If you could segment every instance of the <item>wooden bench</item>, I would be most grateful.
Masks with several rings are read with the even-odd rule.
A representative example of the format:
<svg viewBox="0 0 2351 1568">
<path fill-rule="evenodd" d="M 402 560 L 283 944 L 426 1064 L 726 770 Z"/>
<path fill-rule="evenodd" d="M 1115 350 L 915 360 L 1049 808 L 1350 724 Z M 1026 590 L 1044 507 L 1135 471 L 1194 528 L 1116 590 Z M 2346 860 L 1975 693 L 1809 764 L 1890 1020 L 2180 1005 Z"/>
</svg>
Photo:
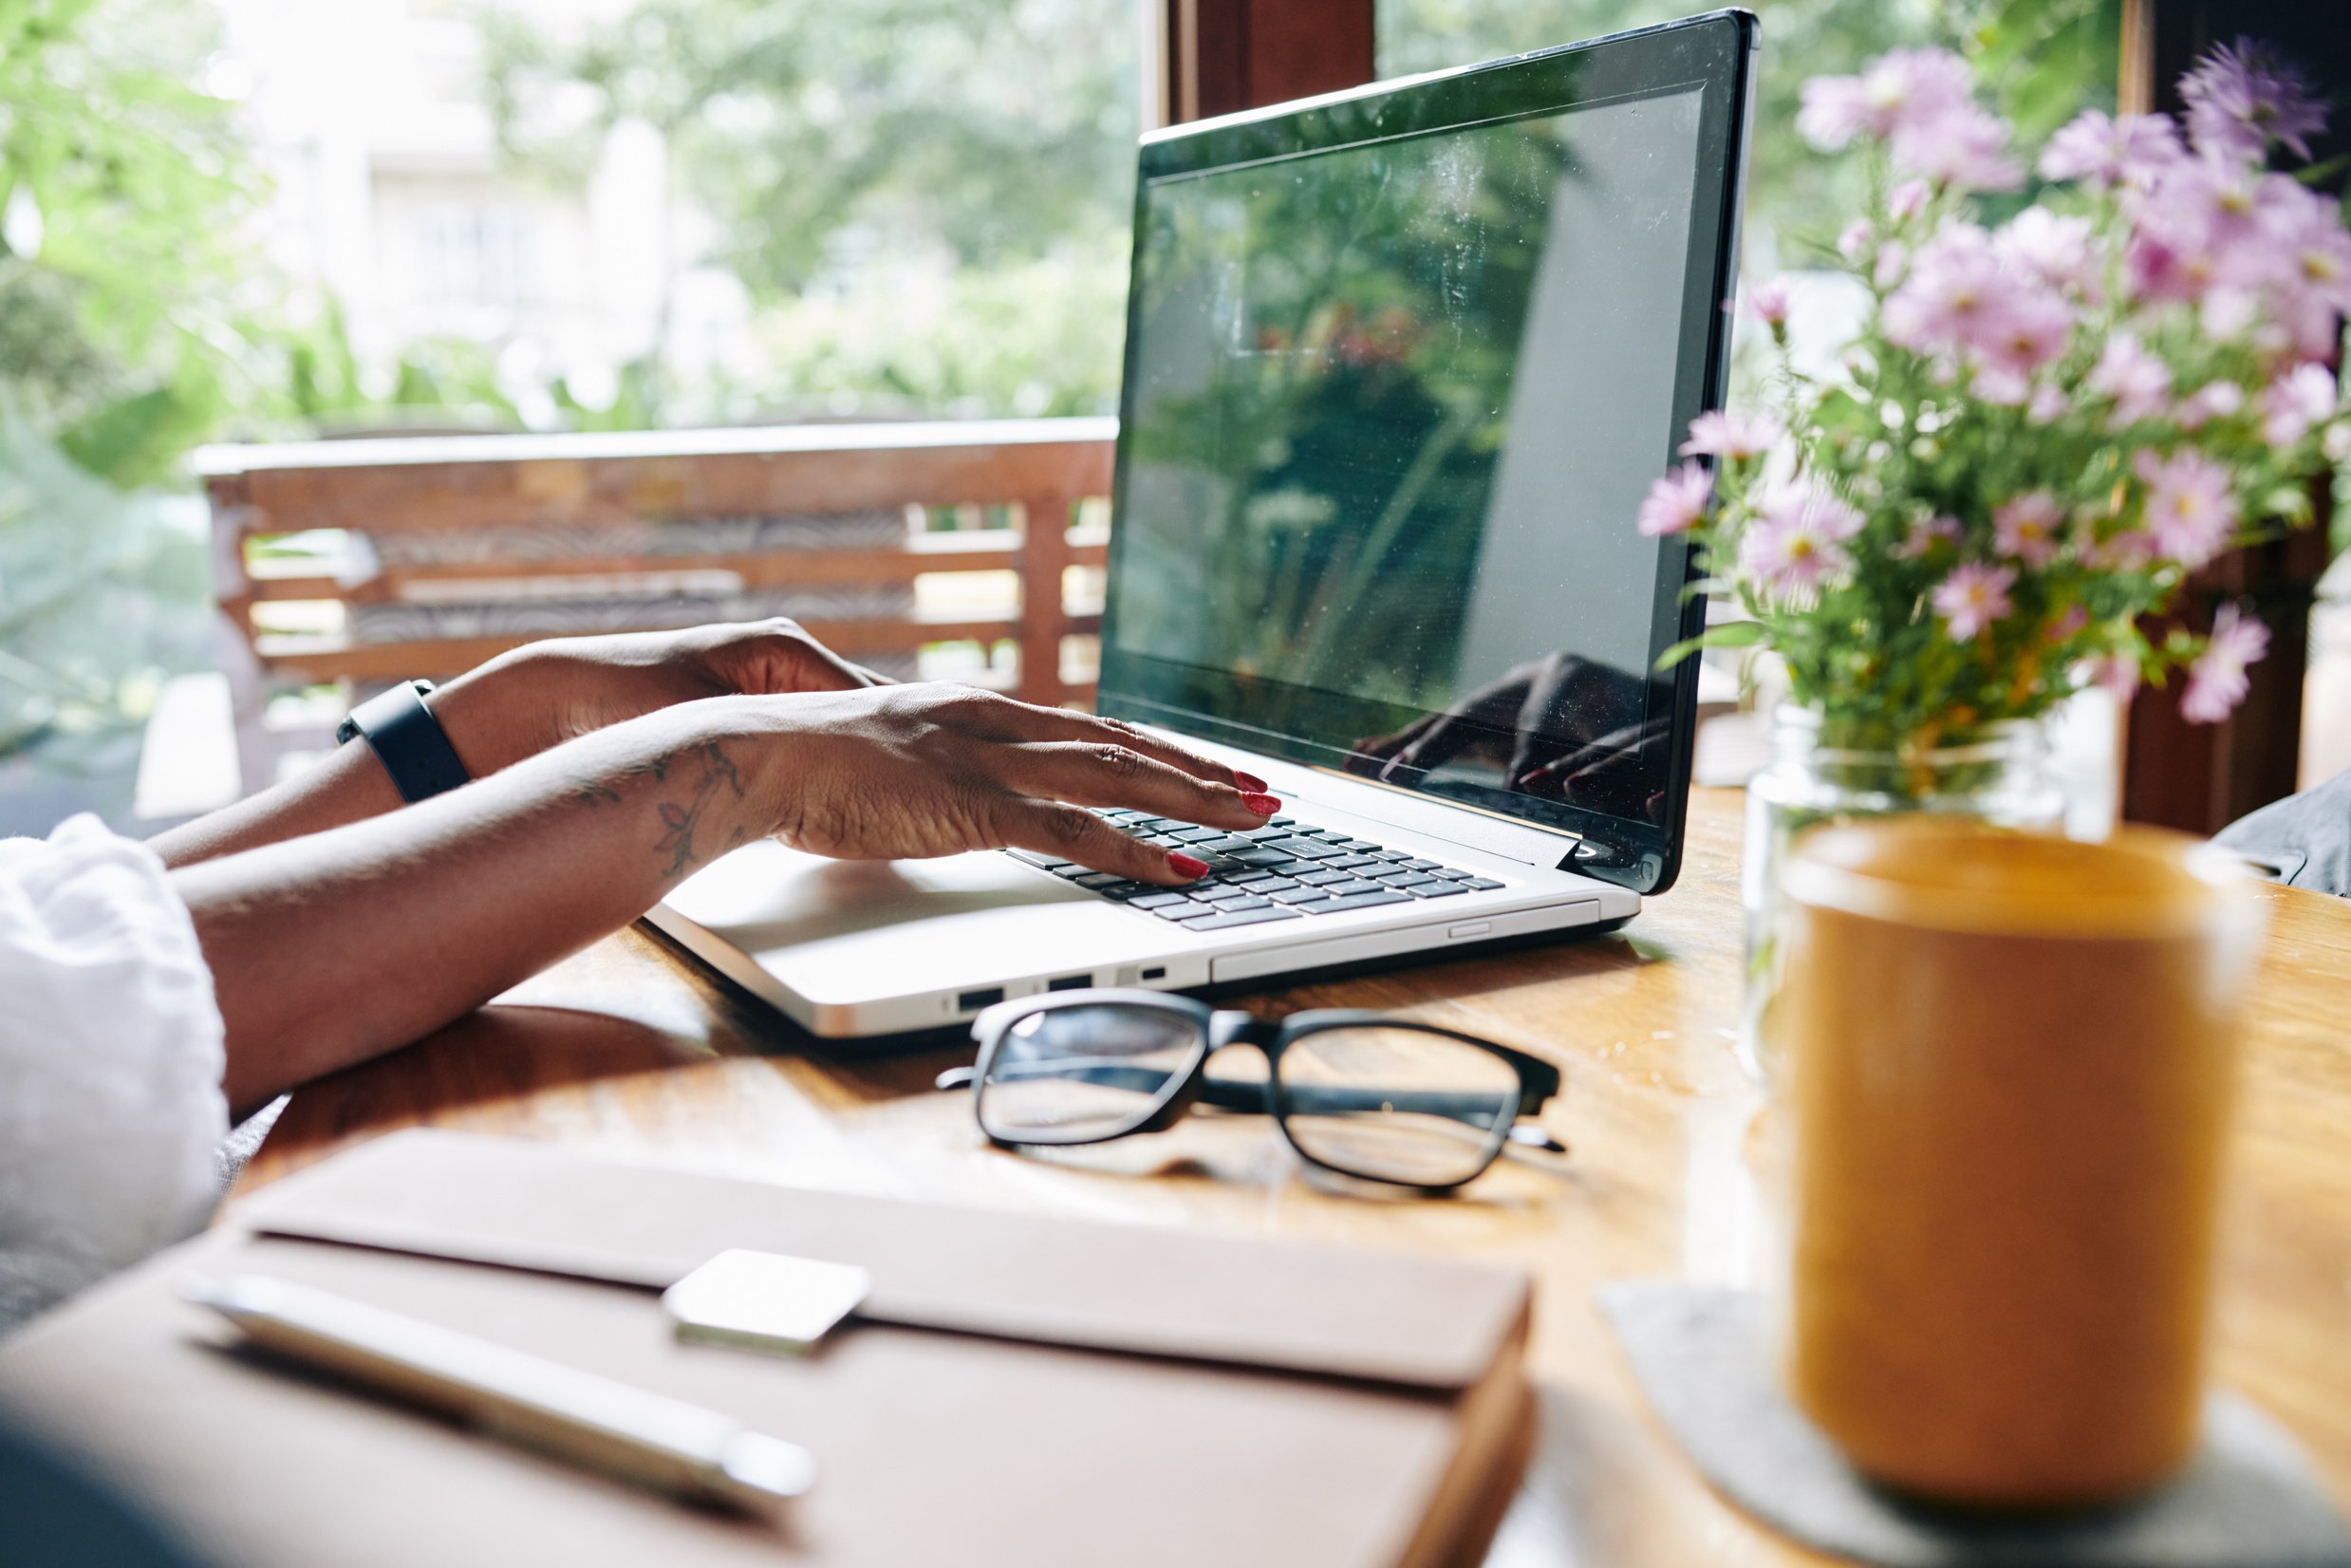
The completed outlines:
<svg viewBox="0 0 2351 1568">
<path fill-rule="evenodd" d="M 1091 704 L 1092 669 L 1082 640 L 1099 635 L 1099 607 L 1069 570 L 1104 563 L 1115 420 L 1058 420 L 783 427 L 600 435 L 423 438 L 206 448 L 197 457 L 212 506 L 215 590 L 226 622 L 243 781 L 248 791 L 269 783 L 284 740 L 264 719 L 272 693 L 329 682 L 347 688 L 417 676 L 443 679 L 533 637 L 565 630 L 640 630 L 747 614 L 791 613 L 842 654 L 908 676 L 942 644 L 1011 644 L 1013 659 L 971 665 L 971 675 L 1044 704 Z"/>
</svg>

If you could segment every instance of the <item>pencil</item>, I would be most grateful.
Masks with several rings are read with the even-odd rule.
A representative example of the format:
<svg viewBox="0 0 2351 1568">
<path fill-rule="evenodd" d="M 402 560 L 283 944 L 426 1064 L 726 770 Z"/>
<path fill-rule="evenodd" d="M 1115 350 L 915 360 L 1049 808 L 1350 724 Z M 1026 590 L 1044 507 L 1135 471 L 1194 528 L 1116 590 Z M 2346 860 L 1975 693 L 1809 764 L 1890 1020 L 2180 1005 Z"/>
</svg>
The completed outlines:
<svg viewBox="0 0 2351 1568">
<path fill-rule="evenodd" d="M 683 1499 L 720 1503 L 764 1516 L 812 1485 L 816 1466 L 800 1446 L 748 1428 L 729 1416 L 418 1319 L 284 1279 L 249 1275 L 191 1283 L 186 1298 L 219 1313 L 258 1346 L 457 1418 L 493 1436 Z"/>
</svg>

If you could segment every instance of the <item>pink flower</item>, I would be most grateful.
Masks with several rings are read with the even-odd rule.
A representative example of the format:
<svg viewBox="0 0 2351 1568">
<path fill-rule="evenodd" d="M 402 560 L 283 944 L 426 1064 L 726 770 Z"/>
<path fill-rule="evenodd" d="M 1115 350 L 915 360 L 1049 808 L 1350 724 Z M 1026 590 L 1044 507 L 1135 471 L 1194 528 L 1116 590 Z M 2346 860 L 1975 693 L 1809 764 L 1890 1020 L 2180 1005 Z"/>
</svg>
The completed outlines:
<svg viewBox="0 0 2351 1568">
<path fill-rule="evenodd" d="M 2148 487 L 2143 528 L 2155 550 L 2192 570 L 2207 563 L 2224 550 L 2235 528 L 2238 513 L 2227 468 L 2195 451 L 2183 451 L 2160 460 L 2151 449 L 2138 452 L 2134 467 Z"/>
<path fill-rule="evenodd" d="M 2202 387 L 2180 403 L 2175 416 L 2183 430 L 2193 431 L 2200 429 L 2212 419 L 2232 417 L 2242 409 L 2245 400 L 2242 388 L 2231 381 L 2214 381 Z"/>
<path fill-rule="evenodd" d="M 2222 262 L 2227 281 L 2259 291 L 2267 321 L 2285 347 L 2300 360 L 2332 359 L 2342 314 L 2351 309 L 2351 233 L 2345 233 L 2341 211 L 2334 203 L 2288 179 L 2277 186 L 2265 180 L 2250 236 L 2239 243 Z"/>
<path fill-rule="evenodd" d="M 1907 270 L 1910 259 L 1909 248 L 1900 241 L 1889 239 L 1880 246 L 1874 264 L 1872 276 L 1875 286 L 1881 289 L 1889 289 L 1901 279 Z"/>
<path fill-rule="evenodd" d="M 1967 642 L 2014 611 L 2008 591 L 2017 578 L 2014 569 L 1969 562 L 1955 568 L 1931 594 L 1931 608 L 1945 621 L 1947 633 L 1953 642 Z"/>
<path fill-rule="evenodd" d="M 2316 194 L 2297 188 L 2292 194 L 2281 193 L 2265 212 L 2267 242 L 2255 253 L 2269 263 L 2267 302 L 2271 318 L 2286 330 L 2297 357 L 2308 360 L 2332 359 L 2342 314 L 2351 311 L 2351 234 L 2345 232 L 2340 209 Z"/>
<path fill-rule="evenodd" d="M 2338 392 L 2333 375 L 2322 364 L 2304 363 L 2264 390 L 2260 399 L 2263 439 L 2271 448 L 2289 448 L 2334 414 Z"/>
<path fill-rule="evenodd" d="M 2099 188 L 2118 184 L 2144 187 L 2159 170 L 2186 156 L 2170 119 L 2155 115 L 2128 115 L 2116 119 L 2095 110 L 2085 111 L 2052 136 L 2038 164 L 2043 177 L 2054 181 L 2085 178 Z"/>
<path fill-rule="evenodd" d="M 2047 425 L 2063 417 L 2071 407 L 2070 400 L 2062 388 L 2052 384 L 2043 383 L 2035 389 L 2026 406 L 2026 418 L 2033 425 Z"/>
<path fill-rule="evenodd" d="M 2015 378 L 2020 386 L 2016 396 L 2000 401 L 2021 405 L 2029 394 L 2029 378 L 2062 356 L 2068 345 L 2075 317 L 2073 309 L 2058 297 L 2040 289 L 2020 293 L 2009 307 L 2003 320 L 1987 329 L 1985 339 L 1977 344 L 1977 359 L 1984 369 Z"/>
<path fill-rule="evenodd" d="M 1712 491 L 1712 476 L 1699 463 L 1688 462 L 1654 481 L 1638 510 L 1637 530 L 1643 536 L 1657 537 L 1685 532 L 1702 520 Z"/>
<path fill-rule="evenodd" d="M 1807 598 L 1822 585 L 1851 569 L 1852 558 L 1843 542 L 1859 533 L 1866 518 L 1818 480 L 1808 479 L 1776 487 L 1759 505 L 1758 516 L 1742 540 L 1738 569 L 1766 598 L 1785 602 Z"/>
<path fill-rule="evenodd" d="M 1976 398 L 1985 403 L 2004 407 L 2024 407 L 2033 393 L 2033 383 L 2027 375 L 1994 364 L 1985 363 L 1978 365 L 1970 388 Z"/>
<path fill-rule="evenodd" d="M 1862 133 L 1884 139 L 1910 125 L 1933 119 L 1968 101 L 1969 80 L 1966 63 L 1948 51 L 1932 49 L 1896 49 L 1875 60 L 1857 77 L 1816 77 L 1804 83 L 1797 128 L 1812 144 L 1826 151 L 1843 147 Z"/>
<path fill-rule="evenodd" d="M 2035 568 L 2045 567 L 2058 553 L 2062 543 L 2061 531 L 2064 518 L 2063 508 L 2046 491 L 2035 491 L 2007 502 L 1994 511 L 1996 548 L 2005 554 L 2013 556 Z"/>
<path fill-rule="evenodd" d="M 1754 286 L 1747 291 L 1746 308 L 1756 319 L 1776 329 L 1784 327 L 1789 313 L 1789 282 L 1783 276 L 1775 278 Z"/>
<path fill-rule="evenodd" d="M 2083 383 L 2087 390 L 2115 403 L 2109 423 L 2117 430 L 2162 415 L 2168 402 L 2172 383 L 2172 371 L 2160 359 L 2144 349 L 2134 333 L 2118 330 L 2110 336 L 2104 349 Z"/>
<path fill-rule="evenodd" d="M 2074 605 L 2044 627 L 2043 635 L 2044 641 L 2051 645 L 2060 645 L 2073 638 L 2087 626 L 2089 620 L 2087 608 L 2080 605 Z"/>
<path fill-rule="evenodd" d="M 2132 299 L 2152 302 L 2196 300 L 2210 280 L 2210 259 L 2192 250 L 2177 236 L 2143 230 L 2133 233 L 2125 246 L 2126 290 Z"/>
<path fill-rule="evenodd" d="M 2233 287 L 2214 287 L 2205 294 L 2198 308 L 2199 326 L 2206 336 L 2215 342 L 2226 343 L 2239 338 L 2254 326 L 2260 315 L 2261 304 L 2259 296 L 2251 289 Z"/>
<path fill-rule="evenodd" d="M 1802 84 L 1797 128 L 1806 140 L 1822 151 L 1842 149 L 1865 130 L 1874 130 L 1874 123 L 1878 118 L 1858 77 L 1821 76 L 1809 79 Z"/>
<path fill-rule="evenodd" d="M 1873 227 L 1868 219 L 1856 219 L 1841 232 L 1837 242 L 1838 252 L 1849 265 L 1858 267 L 1869 253 L 1875 235 Z"/>
<path fill-rule="evenodd" d="M 1931 187 L 1925 179 L 1913 178 L 1896 185 L 1888 196 L 1888 211 L 1894 219 L 1905 222 L 1914 219 L 1924 213 L 1931 195 Z"/>
<path fill-rule="evenodd" d="M 2247 669 L 2267 655 L 2271 635 L 2261 623 L 2244 618 L 2233 603 L 2220 608 L 2206 648 L 2191 663 L 2189 683 L 2181 703 L 2181 716 L 2192 723 L 2217 723 L 2228 717 L 2250 690 Z"/>
<path fill-rule="evenodd" d="M 2021 162 L 2007 153 L 2008 125 L 1974 103 L 1962 103 L 1931 118 L 1913 121 L 1895 129 L 1890 142 L 1894 162 L 1936 185 L 1968 191 L 2008 191 L 2022 186 L 2024 171 Z"/>
<path fill-rule="evenodd" d="M 2139 665 L 2136 659 L 2125 653 L 2110 653 L 2086 660 L 2077 667 L 2077 678 L 2083 686 L 2095 685 L 2107 691 L 2118 701 L 2128 700 L 2139 682 Z"/>
<path fill-rule="evenodd" d="M 1994 252 L 1988 233 L 1972 224 L 1951 223 L 1918 249 L 1908 277 L 1885 304 L 1882 322 L 1887 338 L 1899 345 L 1923 354 L 1974 347 L 1987 343 L 1999 331 L 2020 293 L 2021 282 L 2009 274 Z"/>
<path fill-rule="evenodd" d="M 2023 268 L 2052 288 L 2068 290 L 2093 302 L 2099 296 L 2102 263 L 2093 244 L 2090 219 L 2080 216 L 2060 217 L 2038 204 L 2024 211 L 1994 234 L 1994 245 L 2004 261 Z"/>
<path fill-rule="evenodd" d="M 1686 442 L 1678 449 L 1681 457 L 1711 457 L 1732 460 L 1744 460 L 1761 456 L 1782 438 L 1785 429 L 1769 415 L 1728 410 L 1703 413 L 1690 422 Z"/>
<path fill-rule="evenodd" d="M 2188 106 L 2189 132 L 2199 152 L 2253 164 L 2266 159 L 2271 142 L 2282 143 L 2305 161 L 2311 157 L 2307 138 L 2324 131 L 2327 113 L 2298 72 L 2252 41 L 2241 38 L 2232 46 L 2218 47 L 2179 83 L 2180 95 Z"/>
<path fill-rule="evenodd" d="M 1776 485 L 1763 498 L 1758 507 L 1759 515 L 1766 521 L 1816 532 L 1824 538 L 1840 542 L 1856 537 L 1865 526 L 1866 516 L 1818 478 L 1806 478 Z"/>
<path fill-rule="evenodd" d="M 1923 558 L 1937 541 L 1956 543 L 1962 537 L 1963 528 L 1956 518 L 1939 515 L 1915 519 L 1911 525 L 1903 541 L 1890 551 L 1895 558 L 1913 559 Z"/>
<path fill-rule="evenodd" d="M 2148 300 L 2199 301 L 2214 286 L 2260 287 L 2275 279 L 2290 250 L 2280 232 L 2310 227 L 2318 198 L 2286 177 L 2208 158 L 2195 158 L 2167 167 L 2129 203 L 2134 227 L 2124 253 L 2132 296 Z M 2341 220 L 2328 214 L 2324 224 L 2340 231 Z"/>
</svg>

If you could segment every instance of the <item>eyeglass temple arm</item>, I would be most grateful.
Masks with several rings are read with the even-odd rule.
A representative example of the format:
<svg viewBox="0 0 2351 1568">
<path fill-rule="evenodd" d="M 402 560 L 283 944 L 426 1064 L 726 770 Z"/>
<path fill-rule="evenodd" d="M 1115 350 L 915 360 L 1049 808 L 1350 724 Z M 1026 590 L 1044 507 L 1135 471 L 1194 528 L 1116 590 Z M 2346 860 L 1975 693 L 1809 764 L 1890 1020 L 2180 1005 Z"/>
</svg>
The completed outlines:
<svg viewBox="0 0 2351 1568">
<path fill-rule="evenodd" d="M 1382 1111 L 1441 1116 L 1481 1128 L 1492 1126 L 1492 1096 L 1471 1092 L 1289 1086 L 1283 1092 L 1292 1112 L 1313 1115 Z M 998 1073 L 1004 1077 L 1057 1077 L 1155 1094 L 1166 1085 L 1166 1072 L 1100 1060 L 1069 1060 L 998 1065 Z M 1199 1100 L 1225 1111 L 1264 1113 L 1270 1110 L 1265 1083 L 1206 1075 L 1201 1080 Z M 1563 1152 L 1564 1148 L 1539 1129 L 1514 1127 L 1508 1134 L 1512 1142 Z M 975 1067 L 961 1067 L 941 1073 L 935 1082 L 939 1090 L 968 1088 L 977 1073 Z M 1521 1115 L 1533 1109 L 1521 1106 Z"/>
</svg>

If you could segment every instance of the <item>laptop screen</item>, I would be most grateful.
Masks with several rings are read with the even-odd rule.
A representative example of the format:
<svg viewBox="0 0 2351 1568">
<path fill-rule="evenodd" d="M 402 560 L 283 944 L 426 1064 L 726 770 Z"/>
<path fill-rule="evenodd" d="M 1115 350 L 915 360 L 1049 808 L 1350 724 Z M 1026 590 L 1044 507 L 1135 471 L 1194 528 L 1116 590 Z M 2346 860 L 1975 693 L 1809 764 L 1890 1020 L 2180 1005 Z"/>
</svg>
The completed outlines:
<svg viewBox="0 0 2351 1568">
<path fill-rule="evenodd" d="M 1148 159 L 1140 196 L 1104 707 L 1579 831 L 1599 820 L 1677 829 L 1676 680 L 1652 666 L 1685 622 L 1681 548 L 1638 535 L 1634 514 L 1694 408 L 1686 339 L 1693 280 L 1715 300 L 1719 224 L 1700 206 L 1724 157 L 1706 153 L 1707 85 L 1689 79 L 1596 100 L 1578 94 L 1534 111 L 1152 174 Z"/>
</svg>

